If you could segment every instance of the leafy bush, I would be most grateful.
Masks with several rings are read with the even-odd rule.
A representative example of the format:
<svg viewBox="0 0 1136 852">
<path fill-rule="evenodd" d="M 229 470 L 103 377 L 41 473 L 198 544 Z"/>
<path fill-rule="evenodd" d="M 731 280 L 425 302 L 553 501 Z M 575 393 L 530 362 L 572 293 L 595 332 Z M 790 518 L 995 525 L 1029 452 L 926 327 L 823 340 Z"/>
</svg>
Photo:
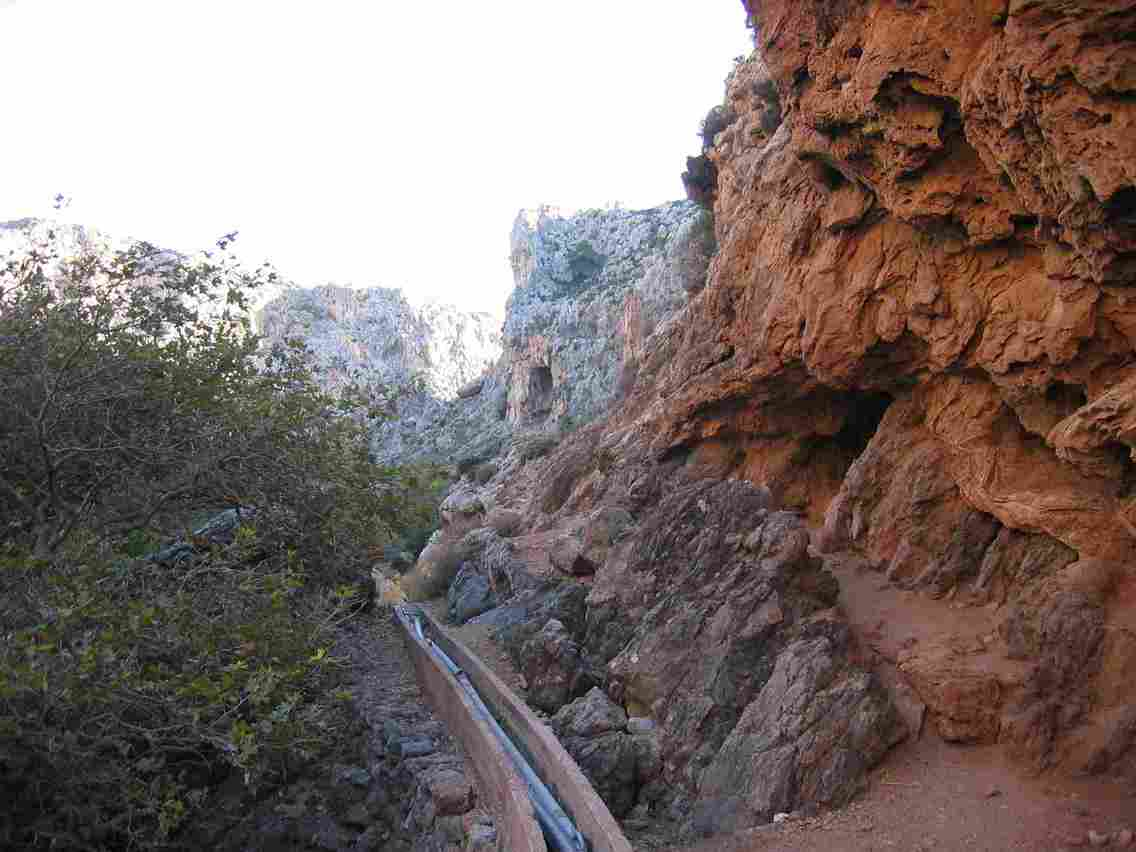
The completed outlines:
<svg viewBox="0 0 1136 852">
<path fill-rule="evenodd" d="M 701 123 L 699 131 L 704 152 L 713 147 L 715 136 L 733 123 L 738 117 L 728 105 L 715 105 L 707 114 Z"/>
<path fill-rule="evenodd" d="M 426 546 L 435 530 L 439 528 L 441 521 L 439 507 L 451 483 L 448 469 L 438 465 L 425 464 L 402 469 L 402 480 L 405 505 L 401 514 L 400 525 L 401 531 L 397 538 L 397 546 L 414 561 Z"/>
<path fill-rule="evenodd" d="M 100 559 L 84 541 L 53 564 L 10 554 L 4 561 L 5 585 L 18 592 L 17 605 L 4 611 L 4 641 L 0 649 L 0 781 L 6 805 L 0 824 L 0 844 L 5 848 L 150 848 L 169 845 L 183 824 L 208 802 L 212 786 L 235 770 L 251 792 L 281 780 L 334 745 L 344 710 L 333 696 L 341 673 L 328 652 L 333 627 L 352 612 L 353 588 L 310 592 L 295 551 L 265 545 L 254 527 L 242 527 L 235 543 L 180 569 L 153 561 Z"/>
<path fill-rule="evenodd" d="M 65 260 L 45 241 L 0 266 L 0 381 L 6 394 L 0 422 L 0 742 L 0 848 L 176 849 L 180 832 L 234 773 L 250 793 L 269 787 L 334 746 L 344 711 L 335 689 L 340 671 L 329 653 L 334 628 L 357 609 L 364 596 L 350 581 L 362 576 L 372 553 L 425 513 L 422 482 L 415 474 L 369 461 L 365 421 L 383 409 L 382 401 L 350 387 L 334 398 L 320 391 L 301 345 L 262 352 L 246 318 L 250 294 L 271 277 L 265 270 L 245 272 L 222 253 L 193 262 L 141 243 L 117 252 L 84 251 Z M 225 507 L 252 507 L 227 542 L 184 533 L 193 519 Z M 141 555 L 181 532 L 181 546 Z"/>
</svg>

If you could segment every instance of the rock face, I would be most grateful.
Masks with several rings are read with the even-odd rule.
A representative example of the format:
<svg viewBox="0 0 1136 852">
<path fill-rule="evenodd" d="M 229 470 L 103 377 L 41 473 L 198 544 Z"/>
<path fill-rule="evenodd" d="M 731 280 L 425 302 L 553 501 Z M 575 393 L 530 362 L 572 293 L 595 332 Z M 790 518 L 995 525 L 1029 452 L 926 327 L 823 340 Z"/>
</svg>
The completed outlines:
<svg viewBox="0 0 1136 852">
<path fill-rule="evenodd" d="M 1119 2 L 905 3 L 750 1 L 759 52 L 733 73 L 712 141 L 687 171 L 692 192 L 713 205 L 717 246 L 704 287 L 644 341 L 607 416 L 539 454 L 503 454 L 493 475 L 471 485 L 487 515 L 508 513 L 517 555 L 586 595 L 582 632 L 563 621 L 539 644 L 552 615 L 530 607 L 523 622 L 500 633 L 516 657 L 564 647 L 554 704 L 586 695 L 569 670 L 573 664 L 631 717 L 650 717 L 658 727 L 665 793 L 645 784 L 636 801 L 706 830 L 767 820 L 773 811 L 847 799 L 870 765 L 906 730 L 964 743 L 997 743 L 1028 767 L 1136 775 L 1136 479 L 1133 399 L 1136 392 L 1136 263 L 1136 8 Z M 854 563 L 879 572 L 877 587 L 947 625 L 886 658 L 911 718 L 904 724 L 865 665 L 873 655 L 835 609 L 839 566 Z M 604 252 L 592 243 L 562 249 L 541 279 L 529 253 L 514 253 L 519 280 L 560 286 L 596 269 Z M 520 372 L 503 383 L 507 419 L 554 410 L 560 398 Z M 614 535 L 596 520 L 599 511 L 624 513 Z M 530 363 L 555 371 L 538 341 Z M 506 326 L 506 350 L 525 339 Z M 984 624 L 982 635 L 961 635 L 971 622 Z"/>
<path fill-rule="evenodd" d="M 426 448 L 436 458 L 456 460 L 464 471 L 507 451 L 514 436 L 524 444 L 523 452 L 539 456 L 555 445 L 557 435 L 594 419 L 633 385 L 648 338 L 703 287 L 714 243 L 709 213 L 690 202 L 677 202 L 646 210 L 589 210 L 565 217 L 547 208 L 519 213 L 511 234 L 511 260 L 516 284 L 506 307 L 501 356 L 485 374 L 461 388 L 457 399 L 428 420 L 421 417 L 415 426 L 416 442 L 403 442 L 402 458 Z"/>
<path fill-rule="evenodd" d="M 771 510 L 770 493 L 741 482 L 691 481 L 682 474 L 668 478 L 666 492 L 627 544 L 608 560 L 589 597 L 588 640 L 607 655 L 622 646 L 608 661 L 609 689 L 637 714 L 658 720 L 667 781 L 695 801 L 695 825 L 750 825 L 807 803 L 843 804 L 855 792 L 865 772 L 905 735 L 905 728 L 879 684 L 853 660 L 855 644 L 844 621 L 833 609 L 838 591 L 836 582 L 808 552 L 808 533 L 798 516 Z M 626 641 L 610 641 L 622 631 Z"/>
<path fill-rule="evenodd" d="M 670 367 L 639 432 L 661 454 L 687 451 L 723 475 L 758 481 L 823 525 L 825 547 L 860 551 L 892 580 L 938 596 L 974 590 L 988 601 L 992 582 L 1008 606 L 1003 630 L 1014 652 L 1036 664 L 1019 694 L 997 696 L 995 717 L 951 724 L 970 717 L 935 688 L 933 660 L 908 661 L 930 709 L 961 737 L 1001 741 L 1034 763 L 1076 766 L 1107 747 L 1119 709 L 1136 700 L 1132 688 L 1116 689 L 1120 671 L 1132 671 L 1135 597 L 1132 438 L 1127 424 L 1134 360 L 1130 297 L 1134 241 L 1136 51 L 1123 34 L 1136 27 L 1136 9 L 1103 1 L 1072 9 L 1061 3 L 928 4 L 751 2 L 761 58 L 735 73 L 727 99 L 737 117 L 707 155 L 718 171 L 715 202 L 720 247 L 705 295 L 692 306 L 683 328 L 656 356 Z M 762 130 L 759 107 L 771 81 L 785 118 L 771 137 Z"/>
<path fill-rule="evenodd" d="M 354 378 L 371 383 L 384 383 L 401 386 L 417 378 L 427 393 L 440 400 L 455 399 L 459 390 L 475 379 L 500 355 L 497 321 L 489 314 L 461 312 L 449 306 L 431 303 L 414 308 L 399 290 L 383 288 L 355 289 L 330 285 L 311 289 L 289 289 L 260 309 L 257 318 L 258 331 L 272 343 L 298 337 L 311 349 L 324 373 L 320 380 L 333 387 Z"/>
<path fill-rule="evenodd" d="M 820 559 L 808 553 L 809 533 L 799 515 L 776 510 L 770 492 L 747 483 L 712 480 L 679 460 L 660 461 L 634 447 L 614 459 L 603 422 L 581 429 L 547 455 L 523 461 L 510 452 L 494 478 L 477 490 L 481 511 L 514 513 L 524 532 L 508 541 L 523 573 L 547 578 L 487 615 L 526 682 L 528 702 L 555 716 L 553 725 L 615 813 L 666 813 L 693 828 L 743 826 L 770 820 L 775 812 L 820 802 L 838 804 L 848 800 L 867 772 L 908 730 L 881 685 L 861 663 L 857 642 L 835 607 L 839 587 Z M 557 542 L 577 541 L 576 560 L 586 551 L 594 572 L 585 585 L 559 578 Z M 437 541 L 455 540 L 464 523 L 461 513 L 452 513 Z"/>
<path fill-rule="evenodd" d="M 372 387 L 383 386 L 398 390 L 396 416 L 376 428 L 373 444 L 375 454 L 383 460 L 437 460 L 453 449 L 454 435 L 448 443 L 429 440 L 455 400 L 477 382 L 501 354 L 498 321 L 487 313 L 468 313 L 440 304 L 411 305 L 399 290 L 383 288 L 353 289 L 331 285 L 307 289 L 289 289 L 263 307 L 257 314 L 258 331 L 273 345 L 296 337 L 312 351 L 314 363 L 321 368 L 320 382 L 333 390 L 354 381 Z"/>
<path fill-rule="evenodd" d="M 714 244 L 712 224 L 705 210 L 688 202 L 677 202 L 644 211 L 593 210 L 562 218 L 546 208 L 520 213 L 511 234 L 511 261 L 516 285 L 507 305 L 504 332 L 507 418 L 517 425 L 568 416 L 576 424 L 592 420 L 630 387 L 638 371 L 644 343 L 656 327 L 685 303 L 688 294 L 701 290 Z"/>
<path fill-rule="evenodd" d="M 600 688 L 595 687 L 584 696 L 563 707 L 552 720 L 553 727 L 573 757 L 616 816 L 623 816 L 631 810 L 644 779 L 651 780 L 659 771 L 657 738 L 650 733 L 631 733 L 628 729 L 628 719 L 623 709 L 612 701 Z"/>
<path fill-rule="evenodd" d="M 422 391 L 401 395 L 396 417 L 375 431 L 375 455 L 390 461 L 457 461 L 465 470 L 491 459 L 504 450 L 515 433 L 528 442 L 531 453 L 556 444 L 552 436 L 594 419 L 632 385 L 649 335 L 704 286 L 708 262 L 714 247 L 710 215 L 690 202 L 677 202 L 646 210 L 589 210 L 565 217 L 551 210 L 521 211 L 511 234 L 511 257 L 516 287 L 509 301 L 502 331 L 488 314 L 466 314 L 440 305 L 411 306 L 399 291 L 380 288 L 357 290 L 333 286 L 287 291 L 260 311 L 258 326 L 271 342 L 299 337 L 313 350 L 330 388 L 354 379 L 400 387 L 420 378 Z"/>
</svg>

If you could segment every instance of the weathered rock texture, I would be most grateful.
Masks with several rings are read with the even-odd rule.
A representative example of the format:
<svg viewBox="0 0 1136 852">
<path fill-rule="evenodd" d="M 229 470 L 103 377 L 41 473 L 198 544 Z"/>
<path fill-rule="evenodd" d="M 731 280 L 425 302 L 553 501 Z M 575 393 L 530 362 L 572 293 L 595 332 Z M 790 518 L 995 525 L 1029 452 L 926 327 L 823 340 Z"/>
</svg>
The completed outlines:
<svg viewBox="0 0 1136 852">
<path fill-rule="evenodd" d="M 385 460 L 440 459 L 465 438 L 463 434 L 439 435 L 439 423 L 444 421 L 454 400 L 469 392 L 501 354 L 498 320 L 487 313 L 469 313 L 435 303 L 413 306 L 399 290 L 383 288 L 358 289 L 330 286 L 287 290 L 258 311 L 257 326 L 270 345 L 298 338 L 312 351 L 313 361 L 320 369 L 319 380 L 326 388 L 337 389 L 351 382 L 393 390 L 397 400 L 396 416 L 376 429 L 373 442 L 375 454 Z"/>
<path fill-rule="evenodd" d="M 470 542 L 472 536 L 497 543 L 493 529 L 463 530 L 506 513 L 521 532 L 508 540 L 514 581 L 505 605 L 477 619 L 493 624 L 526 684 L 529 703 L 556 716 L 555 727 L 615 812 L 666 814 L 688 827 L 709 830 L 768 821 L 774 813 L 814 803 L 842 804 L 856 791 L 868 769 L 908 732 L 882 687 L 861 664 L 859 646 L 836 608 L 838 583 L 808 551 L 809 533 L 800 516 L 775 509 L 770 493 L 745 482 L 713 480 L 679 457 L 659 463 L 642 443 L 618 450 L 605 442 L 626 436 L 608 421 L 580 429 L 547 455 L 528 459 L 513 451 L 501 459 L 498 473 L 485 485 L 464 484 L 452 493 L 435 548 Z M 567 541 L 575 563 L 587 561 L 588 572 L 562 568 L 558 554 Z M 465 564 L 485 577 L 493 573 L 482 556 L 471 555 Z M 625 715 L 640 719 L 633 730 Z"/>
<path fill-rule="evenodd" d="M 565 216 L 546 208 L 519 213 L 511 235 L 511 257 L 516 287 L 509 300 L 503 330 L 488 314 L 467 314 L 439 304 L 413 307 L 399 291 L 380 288 L 357 290 L 333 286 L 287 291 L 260 311 L 257 323 L 271 343 L 297 337 L 312 349 L 329 388 L 353 380 L 402 388 L 419 379 L 422 391 L 401 394 L 396 417 L 376 430 L 373 449 L 385 461 L 457 461 L 465 470 L 495 457 L 516 433 L 529 442 L 528 452 L 542 452 L 539 442 L 576 427 L 595 418 L 633 385 L 648 337 L 703 286 L 714 243 L 710 214 L 691 202 L 676 202 L 646 210 L 589 210 Z"/>
<path fill-rule="evenodd" d="M 762 62 L 747 63 L 733 78 L 728 99 L 739 120 L 720 134 L 709 157 L 719 171 L 715 204 L 720 247 L 705 294 L 659 359 L 669 355 L 663 391 L 640 424 L 661 454 L 683 447 L 721 472 L 758 481 L 824 525 L 826 547 L 858 549 L 896 581 L 943 595 L 976 587 L 983 601 L 997 582 L 1013 650 L 1037 663 L 1019 694 L 986 691 L 997 711 L 966 736 L 1001 741 L 1038 764 L 1102 760 L 1099 755 L 1116 730 L 1109 723 L 1136 694 L 1115 684 L 1133 666 L 1136 578 L 1131 567 L 1136 532 L 1130 415 L 1134 340 L 1130 293 L 1136 235 L 1136 102 L 1136 8 L 1117 2 L 889 3 L 751 2 Z M 785 120 L 769 139 L 760 129 L 759 96 L 774 83 Z M 951 719 L 954 690 L 928 690 L 923 697 L 940 719 Z M 935 665 L 908 662 L 924 674 Z"/>
<path fill-rule="evenodd" d="M 998 743 L 1028 766 L 1136 774 L 1136 469 L 1135 465 L 1136 321 L 1136 8 L 1127 3 L 750 0 L 759 53 L 731 75 L 722 127 L 687 181 L 714 206 L 717 245 L 705 287 L 643 343 L 626 393 L 607 417 L 538 455 L 510 451 L 474 490 L 486 517 L 510 513 L 516 553 L 550 575 L 569 573 L 587 590 L 584 630 L 550 628 L 589 677 L 632 716 L 651 716 L 659 727 L 667 794 L 640 793 L 640 801 L 708 828 L 751 822 L 808 802 L 842 801 L 898 734 L 893 710 L 860 663 L 863 652 L 836 611 L 834 579 L 819 566 L 860 562 L 947 622 L 993 624 L 985 633 L 910 642 L 893 658 L 903 691 L 934 734 L 956 742 Z M 551 617 L 529 610 L 530 625 L 500 631 L 522 661 L 551 647 L 534 641 Z M 544 411 L 548 400 L 526 410 L 534 394 L 510 384 L 507 412 Z M 605 534 L 595 514 L 601 510 L 628 514 L 618 534 Z M 569 674 L 560 673 L 564 701 L 585 694 Z M 522 252 L 514 263 L 525 278 L 533 268 Z M 555 268 L 561 279 L 573 275 L 569 260 Z M 593 253 L 578 249 L 580 264 L 595 264 Z"/>
<path fill-rule="evenodd" d="M 410 304 L 400 290 L 383 288 L 355 289 L 330 285 L 308 289 L 288 289 L 258 311 L 257 328 L 272 343 L 294 338 L 302 340 L 313 353 L 324 373 L 320 379 L 331 386 L 353 379 L 402 386 L 413 380 L 421 381 L 426 392 L 441 400 L 454 399 L 462 388 L 475 379 L 500 355 L 497 321 L 490 314 L 461 312 L 449 306 L 431 303 L 416 307 Z"/>
<path fill-rule="evenodd" d="M 546 208 L 519 213 L 510 238 L 515 287 L 506 307 L 501 356 L 485 374 L 465 387 L 431 422 L 417 424 L 418 442 L 439 459 L 456 460 L 464 471 L 509 450 L 514 436 L 523 446 L 519 452 L 534 457 L 549 451 L 559 435 L 595 418 L 633 386 L 649 336 L 703 287 L 714 238 L 709 213 L 690 202 L 677 202 L 646 210 L 589 210 L 566 216 Z"/>
<path fill-rule="evenodd" d="M 591 421 L 631 386 L 638 371 L 645 342 L 657 326 L 686 302 L 688 294 L 703 289 L 707 265 L 714 247 L 712 224 L 706 211 L 688 202 L 678 202 L 647 210 L 589 210 L 564 218 L 545 209 L 520 213 L 511 234 L 511 260 L 516 285 L 507 305 L 504 329 L 507 417 L 519 424 L 565 416 L 577 423 Z"/>
<path fill-rule="evenodd" d="M 853 661 L 854 644 L 844 620 L 833 610 L 839 590 L 835 581 L 808 552 L 808 532 L 798 516 L 771 510 L 769 492 L 741 482 L 687 481 L 681 476 L 668 479 L 664 494 L 633 537 L 609 559 L 589 598 L 588 639 L 608 658 L 609 688 L 637 715 L 647 715 L 659 721 L 667 780 L 697 799 L 696 820 L 720 828 L 760 821 L 807 803 L 843 804 L 856 790 L 867 770 L 906 732 L 880 685 Z"/>
</svg>

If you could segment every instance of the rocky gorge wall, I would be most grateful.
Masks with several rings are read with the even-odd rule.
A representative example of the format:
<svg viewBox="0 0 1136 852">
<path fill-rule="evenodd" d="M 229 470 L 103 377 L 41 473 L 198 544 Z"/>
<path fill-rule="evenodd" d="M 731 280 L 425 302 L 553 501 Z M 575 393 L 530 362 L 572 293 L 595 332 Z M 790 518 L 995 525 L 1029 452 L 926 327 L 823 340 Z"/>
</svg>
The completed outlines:
<svg viewBox="0 0 1136 852">
<path fill-rule="evenodd" d="M 421 448 L 419 437 L 438 421 L 462 388 L 478 378 L 501 356 L 499 321 L 488 313 L 460 311 L 452 306 L 435 303 L 412 305 L 400 290 L 387 288 L 356 289 L 331 285 L 306 289 L 288 289 L 257 312 L 257 329 L 271 346 L 294 338 L 304 341 L 321 372 L 317 378 L 326 389 L 335 389 L 352 382 L 395 390 L 397 405 L 395 416 L 377 427 L 372 441 L 375 454 L 385 460 L 434 458 L 427 448 Z"/>
<path fill-rule="evenodd" d="M 933 734 L 957 743 L 999 743 L 1023 768 L 1136 776 L 1136 474 L 1133 465 L 1136 362 L 1131 287 L 1136 281 L 1136 7 L 1121 2 L 853 0 L 749 1 L 757 52 L 736 68 L 703 156 L 688 169 L 688 187 L 713 207 L 716 244 L 705 287 L 646 337 L 610 413 L 538 459 L 510 449 L 484 483 L 466 478 L 443 506 L 444 528 L 424 560 L 470 535 L 494 541 L 495 582 L 523 575 L 571 577 L 574 605 L 526 604 L 532 584 L 516 582 L 520 623 L 499 634 L 553 712 L 599 687 L 631 717 L 648 719 L 660 732 L 656 776 L 626 775 L 633 806 L 666 813 L 695 827 L 750 824 L 791 808 L 844 801 L 891 744 L 923 726 L 895 714 L 905 695 L 925 708 Z M 848 629 L 848 581 L 865 572 L 912 612 L 930 612 L 944 630 L 931 640 L 913 634 L 879 660 L 868 635 Z M 509 384 L 507 413 L 515 417 L 535 394 Z M 513 265 L 527 277 L 534 265 L 519 251 Z"/>
<path fill-rule="evenodd" d="M 507 389 L 507 418 L 520 426 L 550 418 L 568 417 L 577 423 L 590 421 L 628 391 L 636 378 L 645 343 L 657 327 L 704 286 L 707 265 L 714 248 L 712 221 L 705 211 L 688 202 L 676 202 L 646 210 L 589 210 L 565 217 L 544 208 L 520 213 L 513 225 L 510 256 L 515 286 L 507 304 L 503 333 L 505 353 L 501 367 Z"/>
<path fill-rule="evenodd" d="M 565 215 L 547 208 L 519 213 L 509 239 L 515 288 L 508 302 L 503 329 L 490 314 L 461 312 L 443 305 L 412 306 L 400 291 L 381 288 L 355 290 L 331 286 L 287 291 L 259 311 L 258 328 L 271 342 L 302 338 L 324 370 L 320 380 L 331 389 L 352 380 L 403 388 L 420 379 L 421 389 L 400 395 L 396 416 L 375 430 L 374 453 L 384 460 L 458 462 L 464 468 L 497 456 L 516 434 L 560 434 L 595 418 L 632 385 L 647 337 L 705 284 L 706 268 L 714 248 L 710 214 L 691 202 L 675 202 L 646 210 L 596 209 Z"/>
<path fill-rule="evenodd" d="M 1006 655 L 1035 665 L 1023 685 L 985 679 L 999 712 L 963 739 L 996 740 L 1036 765 L 1104 766 L 1132 742 L 1136 660 L 1136 574 L 1133 570 L 1133 435 L 1124 425 L 1134 401 L 1131 300 L 1136 154 L 1133 137 L 1136 9 L 1125 3 L 751 3 L 760 57 L 736 73 L 727 99 L 738 120 L 717 136 L 709 158 L 718 169 L 715 202 L 721 251 L 712 264 L 710 287 L 670 352 L 713 350 L 716 362 L 696 375 L 673 358 L 666 402 L 647 417 L 657 452 L 691 451 L 722 473 L 759 481 L 824 527 L 818 541 L 828 551 L 850 548 L 884 571 L 892 583 L 997 606 Z M 768 139 L 759 124 L 767 78 L 776 86 L 784 121 Z M 946 669 L 914 660 L 932 700 Z"/>
<path fill-rule="evenodd" d="M 324 373 L 319 379 L 329 388 L 356 379 L 364 382 L 400 386 L 418 379 L 424 391 L 439 399 L 454 399 L 459 389 L 481 374 L 501 354 L 497 320 L 491 314 L 465 312 L 434 302 L 413 306 L 399 290 L 380 287 L 361 289 L 330 285 L 307 289 L 289 288 L 257 311 L 257 330 L 272 344 L 295 338 L 304 341 Z"/>
</svg>

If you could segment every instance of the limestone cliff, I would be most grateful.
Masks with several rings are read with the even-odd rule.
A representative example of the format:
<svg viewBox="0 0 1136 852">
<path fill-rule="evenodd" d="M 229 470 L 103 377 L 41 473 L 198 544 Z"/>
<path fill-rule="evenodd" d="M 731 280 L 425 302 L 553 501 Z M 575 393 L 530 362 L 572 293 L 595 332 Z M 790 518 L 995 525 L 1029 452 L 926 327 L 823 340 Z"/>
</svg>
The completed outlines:
<svg viewBox="0 0 1136 852">
<path fill-rule="evenodd" d="M 887 673 L 893 697 L 927 707 L 930 734 L 963 743 L 999 743 L 1026 767 L 1136 775 L 1136 431 L 1136 314 L 1130 288 L 1136 281 L 1136 7 L 1122 2 L 1035 0 L 930 3 L 887 0 L 749 0 L 758 52 L 735 70 L 703 156 L 687 172 L 692 194 L 713 204 L 717 246 L 705 287 L 646 340 L 612 412 L 541 459 L 510 452 L 488 484 L 466 481 L 450 497 L 438 546 L 486 524 L 511 538 L 514 557 L 532 573 L 572 573 L 587 589 L 578 613 L 537 608 L 512 644 L 523 671 L 566 672 L 559 695 L 568 700 L 598 683 L 634 715 L 650 715 L 659 726 L 666 795 L 645 784 L 639 802 L 711 826 L 767 820 L 775 809 L 839 801 L 896 737 L 895 721 L 873 678 Z M 844 616 L 855 619 L 849 589 L 874 570 L 879 595 L 903 588 L 910 609 L 930 618 L 894 643 L 867 629 L 849 637 Z M 548 276 L 563 283 L 597 254 L 580 247 Z M 512 412 L 523 411 L 537 384 L 508 394 Z M 524 280 L 534 268 L 521 251 L 513 262 Z M 906 723 L 913 736 L 921 732 L 922 709 Z M 840 609 L 827 584 L 841 581 Z M 815 707 L 845 708 L 818 720 Z M 818 769 L 818 748 L 834 760 Z"/>
<path fill-rule="evenodd" d="M 461 312 L 451 306 L 429 303 L 415 308 L 399 290 L 383 288 L 354 289 L 330 285 L 308 289 L 289 289 L 260 309 L 257 315 L 257 330 L 272 343 L 295 337 L 304 341 L 325 373 L 321 379 L 331 387 L 353 378 L 368 382 L 401 386 L 418 379 L 428 394 L 439 399 L 453 399 L 460 388 L 479 375 L 500 355 L 497 321 L 489 314 Z"/>
<path fill-rule="evenodd" d="M 510 254 L 516 286 L 507 303 L 499 357 L 484 372 L 457 388 L 455 400 L 405 411 L 376 438 L 380 453 L 391 459 L 427 458 L 458 462 L 462 469 L 497 456 L 516 434 L 546 433 L 552 437 L 592 420 L 632 385 L 647 338 L 704 285 L 713 239 L 708 213 L 690 202 L 677 202 L 646 210 L 589 210 L 565 216 L 546 208 L 520 212 L 512 230 Z"/>
<path fill-rule="evenodd" d="M 332 388 L 351 379 L 400 387 L 420 379 L 421 390 L 401 395 L 396 418 L 375 430 L 375 454 L 392 462 L 425 459 L 469 465 L 495 457 L 517 431 L 558 433 L 592 420 L 633 383 L 646 339 L 703 285 L 714 239 L 709 214 L 692 202 L 676 202 L 645 210 L 588 210 L 566 216 L 547 208 L 519 213 L 512 231 L 510 253 L 516 287 L 508 302 L 502 331 L 488 314 L 466 314 L 442 305 L 412 306 L 398 290 L 333 287 L 289 290 L 260 310 L 257 326 L 272 341 L 301 338 L 323 368 L 323 381 Z"/>
<path fill-rule="evenodd" d="M 412 305 L 399 290 L 384 288 L 354 289 L 338 286 L 325 287 L 288 289 L 257 312 L 257 326 L 270 345 L 293 338 L 302 340 L 321 369 L 320 381 L 331 390 L 351 381 L 394 389 L 397 402 L 395 416 L 377 427 L 373 438 L 374 453 L 384 460 L 439 459 L 445 450 L 421 439 L 435 428 L 463 387 L 480 377 L 500 356 L 499 320 L 486 313 L 467 313 L 443 304 Z"/>
<path fill-rule="evenodd" d="M 564 218 L 544 208 L 519 214 L 511 235 L 511 261 L 516 286 L 508 301 L 503 332 L 505 355 L 502 366 L 507 386 L 507 416 L 513 423 L 522 424 L 563 415 L 584 423 L 602 412 L 635 381 L 645 341 L 658 326 L 704 286 L 706 267 L 714 247 L 711 218 L 693 203 L 677 202 L 646 210 L 589 210 Z"/>
</svg>

